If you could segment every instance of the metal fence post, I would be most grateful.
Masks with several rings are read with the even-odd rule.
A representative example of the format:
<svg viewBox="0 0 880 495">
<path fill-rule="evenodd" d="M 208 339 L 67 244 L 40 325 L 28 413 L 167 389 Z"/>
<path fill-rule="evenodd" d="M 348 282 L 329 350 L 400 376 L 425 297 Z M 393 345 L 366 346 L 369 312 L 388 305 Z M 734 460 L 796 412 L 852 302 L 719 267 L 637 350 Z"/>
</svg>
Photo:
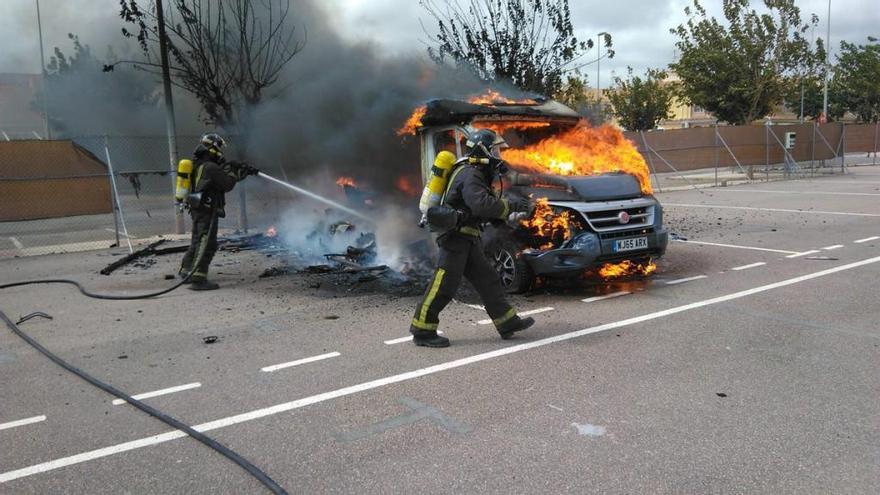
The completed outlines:
<svg viewBox="0 0 880 495">
<path fill-rule="evenodd" d="M 769 123 L 765 123 L 765 178 L 769 183 L 769 151 L 770 147 L 769 136 Z"/>
<path fill-rule="evenodd" d="M 875 125 L 874 146 L 873 145 L 874 155 L 872 161 L 872 165 L 876 165 L 878 146 L 878 131 L 880 131 L 880 121 L 878 121 Z"/>
<path fill-rule="evenodd" d="M 247 183 L 243 181 L 240 185 L 239 190 L 239 200 L 240 204 L 239 211 L 239 227 L 244 233 L 248 233 L 248 220 L 246 200 L 247 199 L 245 184 Z"/>
<path fill-rule="evenodd" d="M 814 175 L 815 165 L 815 150 L 816 128 L 816 124 L 814 120 L 812 123 L 812 135 L 810 144 L 811 154 L 811 177 L 815 176 Z"/>
<path fill-rule="evenodd" d="M 846 148 L 845 137 L 846 124 L 843 122 L 841 122 L 841 143 L 840 147 L 841 151 L 840 157 L 841 161 L 841 173 L 845 173 L 845 162 Z"/>
<path fill-rule="evenodd" d="M 115 210 L 118 211 L 118 217 L 123 229 L 123 233 L 128 245 L 129 252 L 133 254 L 133 249 L 130 236 L 128 234 L 127 228 L 125 224 L 124 215 L 118 192 L 115 175 L 109 151 L 108 139 L 106 135 L 104 137 L 104 149 L 111 181 L 112 190 L 115 201 Z M 117 246 L 119 246 L 118 235 L 118 228 L 117 231 Z"/>
<path fill-rule="evenodd" d="M 657 183 L 657 187 L 658 191 L 662 193 L 662 188 L 660 184 L 660 180 L 657 175 L 650 149 L 647 143 L 643 130 L 639 131 L 643 144 L 645 148 L 645 153 L 648 158 L 648 162 L 651 170 Z"/>
<path fill-rule="evenodd" d="M 719 149 L 718 145 L 719 143 L 717 122 L 714 126 L 714 184 L 716 188 L 718 185 L 718 177 L 719 155 Z"/>
</svg>

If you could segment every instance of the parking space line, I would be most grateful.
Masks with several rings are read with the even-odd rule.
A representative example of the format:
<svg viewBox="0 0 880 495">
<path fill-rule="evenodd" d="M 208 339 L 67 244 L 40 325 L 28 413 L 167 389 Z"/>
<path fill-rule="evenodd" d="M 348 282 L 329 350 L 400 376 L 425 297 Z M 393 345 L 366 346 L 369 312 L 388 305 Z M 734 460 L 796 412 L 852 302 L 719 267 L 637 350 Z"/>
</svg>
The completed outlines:
<svg viewBox="0 0 880 495">
<path fill-rule="evenodd" d="M 201 383 L 195 382 L 191 383 L 145 393 L 134 395 L 131 397 L 137 400 L 145 399 L 165 395 L 195 388 L 201 387 Z M 112 401 L 112 405 L 119 405 L 124 404 L 128 401 L 121 399 L 116 399 Z"/>
<path fill-rule="evenodd" d="M 797 253 L 787 256 L 785 257 L 788 258 L 795 258 L 812 254 L 815 254 L 821 252 L 818 250 L 808 250 L 808 251 Z"/>
<path fill-rule="evenodd" d="M 842 212 L 811 210 L 783 209 L 767 208 L 721 205 L 690 204 L 681 203 L 663 203 L 664 207 L 670 206 L 673 207 L 698 208 L 719 209 L 727 209 L 757 211 L 778 212 L 810 214 L 820 214 L 865 217 L 880 217 L 880 214 Z"/>
<path fill-rule="evenodd" d="M 858 244 L 876 240 L 879 239 L 880 239 L 880 236 L 874 236 L 866 238 L 853 241 Z"/>
<path fill-rule="evenodd" d="M 411 341 L 413 340 L 413 336 L 406 336 L 408 337 L 403 337 L 395 339 L 383 341 L 385 345 L 393 345 Z M 437 331 L 438 334 L 442 335 L 444 333 L 441 331 Z"/>
<path fill-rule="evenodd" d="M 342 355 L 338 352 L 331 352 L 294 361 L 282 363 L 261 368 L 261 371 L 266 372 L 273 372 L 278 370 L 300 365 L 322 360 L 339 356 Z"/>
<path fill-rule="evenodd" d="M 707 278 L 707 276 L 705 275 L 697 275 L 699 276 L 695 276 L 679 279 L 668 281 L 667 280 L 666 285 L 675 285 L 692 281 Z"/>
<path fill-rule="evenodd" d="M 725 192 L 769 193 L 782 194 L 801 194 L 812 195 L 816 194 L 823 195 L 841 195 L 864 196 L 880 196 L 880 193 L 845 192 L 815 191 L 795 191 L 773 190 L 746 190 L 736 189 L 720 188 L 712 191 Z"/>
<path fill-rule="evenodd" d="M 19 250 L 24 248 L 23 244 L 15 237 L 11 236 L 7 238 L 13 243 L 13 245 Z"/>
<path fill-rule="evenodd" d="M 838 244 L 836 245 L 828 246 L 821 249 L 826 250 L 833 250 L 841 248 L 845 247 L 843 246 L 845 245 Z"/>
<path fill-rule="evenodd" d="M 434 365 L 365 382 L 219 419 L 193 426 L 197 431 L 204 432 L 259 419 L 379 388 L 505 356 L 605 331 L 637 324 L 789 286 L 879 262 L 880 257 L 874 257 L 773 283 L 712 298 L 701 300 L 655 312 L 561 334 L 537 340 L 509 346 Z M 55 459 L 6 472 L 0 473 L 0 484 L 6 482 L 101 458 L 182 438 L 188 436 L 178 429 L 167 432 Z"/>
<path fill-rule="evenodd" d="M 750 264 L 736 267 L 730 269 L 734 271 L 739 271 L 757 267 L 766 265 L 766 263 L 764 262 L 758 262 Z"/>
<path fill-rule="evenodd" d="M 545 307 L 523 312 L 518 313 L 519 316 L 527 316 L 547 312 L 556 309 L 552 307 Z M 493 323 L 491 319 L 485 319 L 477 322 L 478 325 L 487 325 Z"/>
<path fill-rule="evenodd" d="M 792 251 L 766 248 L 747 246 L 736 245 L 699 241 L 694 241 L 688 240 L 676 239 L 673 241 L 684 243 L 703 245 L 722 247 L 760 251 L 771 252 L 786 254 L 795 254 L 798 252 Z"/>
<path fill-rule="evenodd" d="M 606 295 L 587 298 L 582 300 L 582 302 L 588 303 L 600 301 L 604 300 L 618 297 L 631 294 L 631 292 L 627 291 L 621 291 L 619 292 L 611 293 Z"/>
<path fill-rule="evenodd" d="M 41 422 L 46 420 L 46 415 L 41 415 L 5 423 L 0 423 L 0 430 L 8 429 L 26 425 Z"/>
</svg>

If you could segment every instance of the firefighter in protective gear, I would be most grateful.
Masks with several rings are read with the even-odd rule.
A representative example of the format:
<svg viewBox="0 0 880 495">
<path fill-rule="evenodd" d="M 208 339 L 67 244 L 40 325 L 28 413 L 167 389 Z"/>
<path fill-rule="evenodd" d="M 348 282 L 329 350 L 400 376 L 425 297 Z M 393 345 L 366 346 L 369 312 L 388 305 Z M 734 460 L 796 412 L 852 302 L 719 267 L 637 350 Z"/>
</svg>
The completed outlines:
<svg viewBox="0 0 880 495">
<path fill-rule="evenodd" d="M 530 208 L 529 202 L 521 198 L 498 198 L 491 187 L 495 176 L 505 166 L 498 150 L 506 145 L 503 139 L 490 130 L 483 129 L 473 133 L 467 143 L 469 155 L 459 161 L 450 178 L 443 204 L 462 212 L 460 224 L 437 238 L 439 250 L 438 266 L 422 300 L 417 306 L 410 329 L 415 345 L 430 347 L 448 347 L 450 340 L 437 334 L 440 313 L 455 295 L 463 277 L 467 278 L 478 292 L 502 339 L 508 339 L 516 332 L 527 329 L 535 323 L 532 318 L 521 319 L 508 303 L 498 275 L 484 255 L 480 237 L 483 223 L 506 219 L 511 212 L 526 211 Z"/>
<path fill-rule="evenodd" d="M 213 290 L 219 288 L 217 284 L 207 280 L 208 268 L 218 248 L 217 238 L 218 218 L 225 218 L 225 194 L 233 189 L 236 183 L 251 175 L 258 174 L 258 170 L 244 163 L 225 160 L 223 153 L 226 141 L 216 133 L 210 133 L 203 136 L 194 152 L 191 191 L 188 203 L 193 224 L 191 244 L 183 259 L 179 272 L 181 277 L 185 277 L 191 272 L 191 290 Z"/>
</svg>

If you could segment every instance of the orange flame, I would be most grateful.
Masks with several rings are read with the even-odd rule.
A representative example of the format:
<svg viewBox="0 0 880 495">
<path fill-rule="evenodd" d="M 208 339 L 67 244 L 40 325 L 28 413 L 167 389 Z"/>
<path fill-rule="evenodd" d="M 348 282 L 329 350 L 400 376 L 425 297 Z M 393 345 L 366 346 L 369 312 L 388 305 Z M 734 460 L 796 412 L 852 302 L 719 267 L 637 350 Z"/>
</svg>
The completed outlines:
<svg viewBox="0 0 880 495">
<path fill-rule="evenodd" d="M 566 210 L 559 213 L 555 212 L 548 202 L 548 198 L 540 198 L 535 203 L 535 208 L 531 218 L 521 221 L 520 224 L 529 230 L 533 237 L 543 240 L 549 240 L 538 248 L 542 250 L 551 248 L 570 238 L 572 233 L 571 224 L 572 220 L 570 212 Z"/>
<path fill-rule="evenodd" d="M 420 195 L 421 191 L 416 183 L 412 177 L 408 176 L 401 176 L 396 179 L 395 185 L 397 189 L 405 194 L 410 197 L 416 197 Z"/>
<path fill-rule="evenodd" d="M 336 180 L 336 184 L 341 187 L 357 187 L 354 179 L 350 177 L 341 176 Z"/>
<path fill-rule="evenodd" d="M 421 120 L 427 110 L 427 106 L 421 106 L 416 108 L 401 128 L 396 131 L 397 136 L 411 135 L 415 135 L 417 128 L 421 126 Z"/>
<path fill-rule="evenodd" d="M 607 280 L 635 275 L 639 275 L 646 276 L 651 274 L 656 271 L 657 266 L 653 261 L 649 260 L 644 263 L 636 263 L 629 260 L 625 260 L 615 264 L 606 264 L 601 267 L 598 272 L 600 277 Z"/>
<path fill-rule="evenodd" d="M 487 89 L 484 93 L 470 97 L 467 101 L 473 104 L 489 105 L 506 104 L 517 104 L 532 105 L 536 104 L 536 101 L 532 99 L 526 99 L 516 100 L 505 97 L 495 90 Z"/>
<path fill-rule="evenodd" d="M 575 127 L 520 149 L 504 149 L 501 156 L 513 166 L 530 172 L 549 173 L 560 175 L 590 175 L 609 172 L 623 172 L 633 175 L 639 180 L 642 192 L 646 194 L 653 193 L 647 164 L 632 142 L 626 139 L 618 129 L 605 125 L 595 128 L 582 123 Z"/>
<path fill-rule="evenodd" d="M 269 226 L 265 233 L 266 238 L 267 237 L 276 237 L 278 233 L 276 228 L 273 226 Z"/>
</svg>

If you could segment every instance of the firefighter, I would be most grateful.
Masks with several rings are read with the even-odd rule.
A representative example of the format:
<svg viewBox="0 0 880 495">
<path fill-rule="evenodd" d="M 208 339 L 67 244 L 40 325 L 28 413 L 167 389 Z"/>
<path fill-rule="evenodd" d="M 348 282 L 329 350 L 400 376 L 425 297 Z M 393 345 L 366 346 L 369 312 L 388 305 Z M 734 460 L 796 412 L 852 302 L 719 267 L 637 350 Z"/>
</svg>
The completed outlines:
<svg viewBox="0 0 880 495">
<path fill-rule="evenodd" d="M 461 219 L 453 229 L 443 233 L 437 239 L 439 251 L 437 268 L 422 300 L 417 306 L 410 329 L 415 345 L 429 347 L 449 347 L 449 339 L 438 335 L 439 314 L 455 295 L 463 277 L 467 278 L 478 292 L 502 339 L 510 339 L 515 332 L 527 329 L 535 323 L 532 318 L 520 318 L 506 300 L 498 275 L 484 255 L 481 240 L 482 225 L 487 222 L 506 219 L 510 213 L 528 211 L 530 207 L 528 200 L 521 198 L 498 198 L 491 187 L 497 173 L 504 173 L 505 165 L 500 158 L 499 149 L 507 146 L 503 139 L 491 130 L 483 129 L 472 133 L 467 142 L 468 156 L 462 159 L 452 173 L 442 204 L 458 211 Z"/>
<path fill-rule="evenodd" d="M 226 161 L 223 154 L 223 149 L 226 145 L 225 140 L 215 132 L 203 135 L 194 152 L 191 191 L 189 204 L 192 221 L 192 237 L 190 246 L 183 259 L 179 272 L 180 276 L 184 277 L 192 271 L 191 281 L 191 290 L 214 290 L 219 288 L 218 284 L 207 280 L 208 268 L 218 247 L 217 238 L 218 218 L 225 218 L 225 194 L 233 189 L 236 183 L 251 175 L 255 175 L 260 171 L 242 162 Z"/>
</svg>

